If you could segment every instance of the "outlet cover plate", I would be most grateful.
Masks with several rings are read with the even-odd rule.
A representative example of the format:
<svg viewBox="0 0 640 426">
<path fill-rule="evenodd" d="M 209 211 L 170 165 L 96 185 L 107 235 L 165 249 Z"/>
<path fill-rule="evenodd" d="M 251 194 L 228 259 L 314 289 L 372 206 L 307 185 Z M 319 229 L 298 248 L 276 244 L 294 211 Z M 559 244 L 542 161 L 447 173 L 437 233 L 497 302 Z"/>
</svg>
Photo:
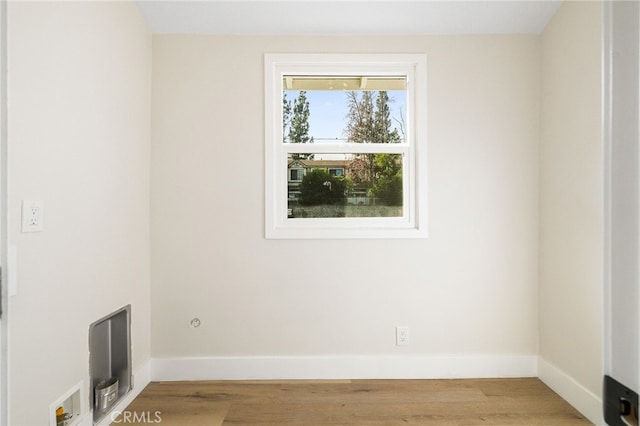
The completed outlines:
<svg viewBox="0 0 640 426">
<path fill-rule="evenodd" d="M 397 326 L 396 329 L 396 345 L 399 346 L 408 346 L 409 344 L 409 327 L 407 326 Z"/>
<path fill-rule="evenodd" d="M 41 200 L 22 200 L 22 233 L 37 232 L 41 232 L 43 229 L 43 222 L 44 202 Z"/>
</svg>

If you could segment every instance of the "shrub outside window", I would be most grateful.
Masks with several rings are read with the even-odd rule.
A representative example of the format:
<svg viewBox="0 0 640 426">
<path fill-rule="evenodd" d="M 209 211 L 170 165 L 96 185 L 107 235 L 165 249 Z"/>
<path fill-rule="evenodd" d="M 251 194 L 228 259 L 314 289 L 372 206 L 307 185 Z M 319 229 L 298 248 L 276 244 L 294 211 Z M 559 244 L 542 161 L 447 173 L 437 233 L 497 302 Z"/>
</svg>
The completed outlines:
<svg viewBox="0 0 640 426">
<path fill-rule="evenodd" d="M 266 54 L 265 60 L 265 233 L 268 238 L 426 238 L 426 56 L 418 54 L 343 55 L 325 54 Z"/>
</svg>

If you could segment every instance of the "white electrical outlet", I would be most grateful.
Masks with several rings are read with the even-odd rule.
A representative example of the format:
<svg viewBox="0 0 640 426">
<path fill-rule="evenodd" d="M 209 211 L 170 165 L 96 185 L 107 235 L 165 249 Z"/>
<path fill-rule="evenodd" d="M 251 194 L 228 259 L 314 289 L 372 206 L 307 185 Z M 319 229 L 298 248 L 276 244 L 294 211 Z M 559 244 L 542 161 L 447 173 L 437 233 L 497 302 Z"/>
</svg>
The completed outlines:
<svg viewBox="0 0 640 426">
<path fill-rule="evenodd" d="M 396 345 L 399 346 L 405 346 L 409 345 L 409 327 L 405 326 L 397 326 L 396 329 Z"/>
<path fill-rule="evenodd" d="M 43 217 L 44 203 L 40 200 L 22 200 L 22 233 L 33 232 L 41 232 L 43 229 Z"/>
</svg>

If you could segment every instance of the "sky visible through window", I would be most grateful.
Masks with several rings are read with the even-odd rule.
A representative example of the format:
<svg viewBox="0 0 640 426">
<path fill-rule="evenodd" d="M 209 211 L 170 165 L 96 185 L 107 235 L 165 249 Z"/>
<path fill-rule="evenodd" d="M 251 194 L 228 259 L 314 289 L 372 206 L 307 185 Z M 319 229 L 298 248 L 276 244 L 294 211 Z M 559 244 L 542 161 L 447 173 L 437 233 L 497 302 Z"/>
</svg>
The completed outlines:
<svg viewBox="0 0 640 426">
<path fill-rule="evenodd" d="M 307 90 L 306 96 L 309 103 L 309 135 L 314 138 L 314 143 L 329 143 L 339 141 L 344 142 L 346 138 L 345 130 L 347 122 L 348 107 L 346 92 L 337 90 Z M 391 129 L 397 128 L 399 134 L 402 134 L 399 122 L 404 119 L 406 126 L 406 91 L 396 90 L 398 91 L 387 91 L 390 100 L 389 105 L 392 124 Z M 294 90 L 285 90 L 286 98 L 291 101 L 298 97 L 300 91 Z"/>
</svg>

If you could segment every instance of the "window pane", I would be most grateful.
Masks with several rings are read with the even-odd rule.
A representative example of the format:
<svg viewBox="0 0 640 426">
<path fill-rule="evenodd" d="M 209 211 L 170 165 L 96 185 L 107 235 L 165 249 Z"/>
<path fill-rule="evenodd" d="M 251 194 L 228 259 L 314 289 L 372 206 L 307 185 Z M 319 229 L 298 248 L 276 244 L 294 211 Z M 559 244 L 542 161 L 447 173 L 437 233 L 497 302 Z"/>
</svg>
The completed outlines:
<svg viewBox="0 0 640 426">
<path fill-rule="evenodd" d="M 292 173 L 287 173 L 290 178 L 287 184 L 288 218 L 379 217 L 402 217 L 403 213 L 403 158 L 402 154 L 377 153 L 323 154 L 294 154 L 288 155 L 288 169 L 304 169 L 299 171 L 300 180 L 294 180 Z"/>
<path fill-rule="evenodd" d="M 357 143 L 405 143 L 407 109 L 406 76 L 317 76 L 291 75 L 283 77 L 282 108 L 283 143 L 313 143 L 317 144 L 342 142 Z"/>
<path fill-rule="evenodd" d="M 421 54 L 264 54 L 265 96 L 265 238 L 423 238 L 427 237 L 426 172 L 426 56 Z"/>
</svg>

